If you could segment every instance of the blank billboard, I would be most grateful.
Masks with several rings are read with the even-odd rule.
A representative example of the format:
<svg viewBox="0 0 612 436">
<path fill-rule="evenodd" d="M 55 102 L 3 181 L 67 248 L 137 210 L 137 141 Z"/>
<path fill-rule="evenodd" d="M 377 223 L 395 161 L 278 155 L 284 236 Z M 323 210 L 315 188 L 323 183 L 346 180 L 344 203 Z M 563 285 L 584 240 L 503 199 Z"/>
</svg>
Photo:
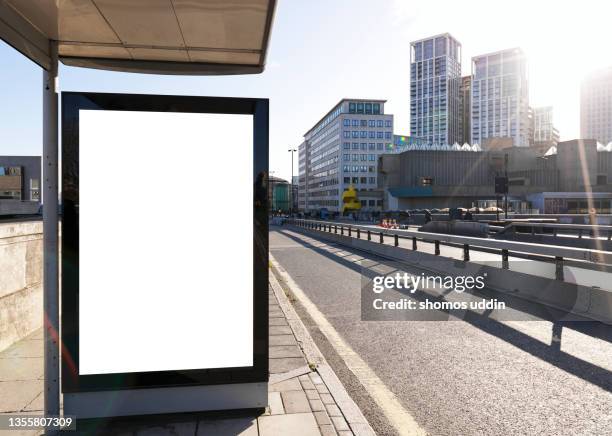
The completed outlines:
<svg viewBox="0 0 612 436">
<path fill-rule="evenodd" d="M 81 110 L 79 114 L 78 197 L 79 234 L 78 375 L 107 374 L 253 366 L 253 115 L 237 114 L 96 110 Z"/>
</svg>

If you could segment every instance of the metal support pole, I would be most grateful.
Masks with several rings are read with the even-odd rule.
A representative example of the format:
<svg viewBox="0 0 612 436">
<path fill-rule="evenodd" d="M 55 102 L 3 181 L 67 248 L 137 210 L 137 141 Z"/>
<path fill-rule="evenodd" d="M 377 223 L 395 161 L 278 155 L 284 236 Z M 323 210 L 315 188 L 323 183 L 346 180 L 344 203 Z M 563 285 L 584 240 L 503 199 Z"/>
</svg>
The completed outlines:
<svg viewBox="0 0 612 436">
<path fill-rule="evenodd" d="M 367 240 L 370 241 L 371 241 L 371 232 L 369 229 L 367 232 Z"/>
<path fill-rule="evenodd" d="M 416 251 L 417 249 L 417 239 L 418 238 L 414 237 L 412 239 L 412 249 Z"/>
<path fill-rule="evenodd" d="M 565 281 L 564 280 L 563 257 L 557 256 L 555 258 L 556 267 L 555 272 L 555 276 L 556 280 L 563 281 Z"/>
<path fill-rule="evenodd" d="M 340 234 L 343 235 L 344 235 L 344 228 L 342 225 L 340 228 Z"/>
<path fill-rule="evenodd" d="M 384 237 L 383 232 L 380 232 L 380 241 L 379 241 L 382 245 L 384 242 Z"/>
<path fill-rule="evenodd" d="M 58 64 L 57 45 L 56 41 L 50 41 L 50 65 L 49 70 L 43 70 L 42 84 L 43 128 L 43 237 L 44 244 L 43 255 L 44 262 L 43 271 L 44 275 L 43 296 L 44 356 L 44 416 L 59 416 L 60 412 L 59 371 L 60 358 L 59 353 L 59 288 L 58 215 L 58 97 L 57 90 Z M 56 434 L 56 432 L 47 432 L 47 434 Z"/>
<path fill-rule="evenodd" d="M 337 225 L 334 225 L 334 233 L 337 234 Z"/>
<path fill-rule="evenodd" d="M 502 269 L 509 269 L 509 253 L 507 249 L 502 249 Z"/>
<path fill-rule="evenodd" d="M 357 232 L 357 237 L 359 240 L 361 236 L 360 234 L 360 230 L 358 227 Z"/>
<path fill-rule="evenodd" d="M 394 237 L 394 246 L 397 247 L 399 246 L 399 239 L 397 234 L 395 234 Z"/>
<path fill-rule="evenodd" d="M 469 246 L 468 244 L 464 244 L 463 249 L 463 260 L 466 261 L 470 261 L 470 257 Z"/>
<path fill-rule="evenodd" d="M 435 255 L 440 255 L 440 241 L 436 240 L 435 243 Z"/>
<path fill-rule="evenodd" d="M 351 237 L 352 237 L 352 229 L 349 225 L 348 230 L 348 236 Z"/>
</svg>

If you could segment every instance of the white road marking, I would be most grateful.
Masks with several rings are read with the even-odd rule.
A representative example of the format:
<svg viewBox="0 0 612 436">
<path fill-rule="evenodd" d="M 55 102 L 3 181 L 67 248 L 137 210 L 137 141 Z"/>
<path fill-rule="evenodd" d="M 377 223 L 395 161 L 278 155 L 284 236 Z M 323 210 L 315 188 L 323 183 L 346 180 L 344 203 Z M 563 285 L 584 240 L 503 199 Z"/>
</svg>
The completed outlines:
<svg viewBox="0 0 612 436">
<path fill-rule="evenodd" d="M 356 377 L 385 415 L 398 434 L 408 436 L 423 436 L 428 433 L 419 425 L 411 414 L 403 407 L 398 399 L 385 385 L 361 357 L 349 346 L 316 306 L 293 280 L 289 274 L 282 268 L 270 252 L 270 261 L 280 275 L 283 280 L 303 306 L 349 369 Z"/>
</svg>

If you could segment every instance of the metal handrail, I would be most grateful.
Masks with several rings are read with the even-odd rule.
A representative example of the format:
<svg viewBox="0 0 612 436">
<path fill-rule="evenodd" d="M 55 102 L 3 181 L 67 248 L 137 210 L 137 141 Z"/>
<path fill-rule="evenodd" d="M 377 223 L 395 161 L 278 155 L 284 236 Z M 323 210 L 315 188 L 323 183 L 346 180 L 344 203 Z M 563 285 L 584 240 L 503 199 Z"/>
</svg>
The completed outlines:
<svg viewBox="0 0 612 436">
<path fill-rule="evenodd" d="M 586 261 L 598 264 L 612 264 L 612 252 L 598 250 L 559 246 L 491 239 L 486 239 L 466 236 L 431 233 L 408 230 L 401 230 L 383 229 L 376 231 L 364 226 L 354 225 L 333 224 L 334 228 L 339 227 L 339 233 L 343 235 L 346 228 L 366 230 L 370 234 L 378 234 L 383 241 L 385 236 L 393 237 L 397 236 L 402 239 L 412 239 L 414 250 L 417 240 L 436 244 L 436 254 L 439 255 L 439 247 L 440 243 L 464 246 L 464 258 L 469 261 L 469 252 L 471 248 L 477 250 L 482 247 L 486 249 L 480 251 L 501 250 L 502 257 L 507 257 L 507 252 L 516 252 L 533 254 L 553 258 L 557 264 L 567 259 Z M 331 228 L 331 224 L 323 221 L 296 219 L 291 219 L 290 222 L 309 228 L 322 228 L 323 223 Z"/>
</svg>

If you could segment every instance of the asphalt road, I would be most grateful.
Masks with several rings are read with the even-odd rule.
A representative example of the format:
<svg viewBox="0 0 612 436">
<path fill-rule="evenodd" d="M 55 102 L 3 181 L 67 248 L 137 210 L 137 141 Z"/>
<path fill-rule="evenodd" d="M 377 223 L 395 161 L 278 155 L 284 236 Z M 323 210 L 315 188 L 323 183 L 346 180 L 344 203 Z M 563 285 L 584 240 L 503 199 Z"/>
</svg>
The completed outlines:
<svg viewBox="0 0 612 436">
<path fill-rule="evenodd" d="M 270 231 L 270 252 L 343 338 L 397 397 L 403 406 L 430 435 L 483 435 L 612 435 L 612 327 L 595 322 L 578 322 L 554 325 L 547 321 L 497 321 L 480 315 L 456 321 L 361 321 L 361 264 L 383 262 L 384 259 L 318 241 L 288 228 L 276 227 Z M 320 348 L 378 434 L 396 434 L 372 399 L 368 396 L 310 319 L 306 323 Z M 552 340 L 554 330 L 562 335 L 560 343 Z"/>
</svg>

